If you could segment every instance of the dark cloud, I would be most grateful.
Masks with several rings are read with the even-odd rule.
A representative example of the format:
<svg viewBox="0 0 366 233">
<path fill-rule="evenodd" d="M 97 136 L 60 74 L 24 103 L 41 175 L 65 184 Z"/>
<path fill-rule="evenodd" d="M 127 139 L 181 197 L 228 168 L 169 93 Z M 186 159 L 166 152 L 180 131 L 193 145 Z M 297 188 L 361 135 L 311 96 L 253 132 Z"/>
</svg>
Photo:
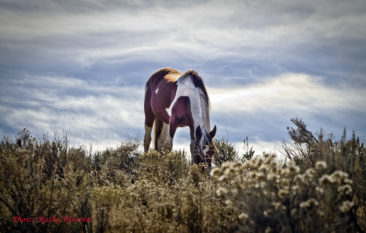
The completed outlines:
<svg viewBox="0 0 366 233">
<path fill-rule="evenodd" d="M 55 12 L 63 12 L 80 13 L 94 11 L 105 11 L 117 9 L 126 10 L 126 11 L 137 10 L 156 7 L 156 6 L 170 8 L 172 9 L 190 7 L 198 3 L 197 1 L 181 1 L 159 0 L 82 0 L 78 1 L 68 0 L 59 1 L 55 0 L 34 0 L 30 1 L 14 0 L 2 0 L 0 3 L 0 8 L 13 11 L 26 12 L 42 12 L 46 11 Z M 202 3 L 206 1 L 198 1 Z"/>
</svg>

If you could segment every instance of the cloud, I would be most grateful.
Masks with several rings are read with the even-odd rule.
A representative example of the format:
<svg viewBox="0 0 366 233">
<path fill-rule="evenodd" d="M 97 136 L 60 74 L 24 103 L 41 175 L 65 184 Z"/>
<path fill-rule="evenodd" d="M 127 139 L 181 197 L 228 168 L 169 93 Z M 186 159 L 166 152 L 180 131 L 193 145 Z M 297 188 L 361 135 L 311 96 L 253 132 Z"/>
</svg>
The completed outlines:
<svg viewBox="0 0 366 233">
<path fill-rule="evenodd" d="M 212 111 L 211 116 L 213 123 L 218 125 L 218 135 L 232 141 L 241 141 L 247 135 L 250 141 L 254 143 L 264 141 L 271 143 L 284 140 L 289 140 L 286 128 L 288 126 L 292 126 L 290 119 L 298 117 L 304 120 L 308 125 L 310 130 L 315 132 L 322 128 L 339 136 L 341 136 L 343 129 L 355 130 L 362 140 L 365 140 L 365 133 L 366 125 L 363 119 L 366 115 L 365 107 L 366 101 L 366 88 L 361 86 L 357 88 L 351 85 L 337 86 L 331 86 L 325 83 L 323 77 L 292 73 L 287 73 L 272 77 L 268 77 L 258 81 L 247 84 L 232 86 L 224 86 L 220 88 L 210 87 L 208 89 L 211 101 Z"/>
<path fill-rule="evenodd" d="M 144 117 L 143 108 L 144 88 L 140 86 L 115 85 L 84 80 L 73 77 L 27 76 L 20 79 L 9 80 L 4 83 L 0 104 L 0 119 L 3 125 L 19 130 L 25 127 L 39 135 L 51 131 L 66 131 L 76 143 L 93 144 L 95 148 L 101 148 L 113 145 L 127 135 L 142 138 Z M 366 115 L 364 106 L 366 102 L 365 89 L 345 86 L 341 88 L 328 86 L 322 82 L 322 78 L 303 74 L 287 73 L 278 76 L 268 77 L 262 80 L 239 86 L 208 87 L 212 107 L 211 111 L 212 123 L 218 125 L 218 138 L 224 138 L 235 143 L 242 141 L 243 137 L 248 136 L 252 144 L 256 146 L 256 151 L 263 151 L 263 148 L 273 151 L 279 149 L 278 142 L 287 138 L 285 129 L 289 122 L 290 118 L 300 116 L 317 129 L 319 122 L 327 123 L 331 130 L 340 123 L 336 119 L 348 118 L 356 112 L 358 116 Z M 177 132 L 175 143 L 179 148 L 185 148 L 185 144 L 189 145 L 189 130 L 182 129 Z M 338 116 L 331 121 L 324 118 L 324 114 Z M 355 118 L 354 123 L 362 124 L 360 120 Z"/>
<path fill-rule="evenodd" d="M 280 114 L 284 112 L 291 112 L 294 114 L 314 114 L 323 112 L 334 113 L 341 109 L 345 111 L 356 111 L 365 112 L 364 108 L 366 101 L 366 88 L 342 87 L 337 87 L 328 86 L 322 82 L 321 78 L 305 74 L 287 73 L 274 77 L 270 77 L 261 82 L 243 86 L 218 88 L 210 87 L 209 91 L 214 112 L 276 112 Z"/>
<path fill-rule="evenodd" d="M 64 62 L 77 63 L 84 67 L 92 66 L 101 62 L 109 61 L 118 63 L 135 59 L 166 62 L 174 60 L 185 55 L 195 62 L 211 61 L 215 59 L 260 59 L 268 62 L 287 62 L 302 59 L 298 55 L 315 46 L 338 42 L 341 38 L 363 39 L 366 35 L 366 30 L 362 26 L 366 20 L 366 16 L 360 13 L 361 2 L 350 4 L 339 1 L 333 3 L 330 9 L 328 1 L 313 2 L 297 1 L 292 2 L 282 1 L 231 1 L 227 2 L 215 1 L 206 1 L 172 5 L 162 1 L 155 1 L 151 4 L 145 1 L 129 4 L 125 1 L 121 4 L 99 1 L 85 1 L 77 4 L 68 2 L 61 4 L 55 1 L 48 2 L 37 1 L 37 7 L 24 4 L 25 11 L 20 12 L 3 8 L 0 15 L 1 22 L 10 22 L 0 27 L 0 36 L 4 46 L 8 47 L 18 43 L 32 50 L 55 56 L 60 55 L 57 59 L 65 58 Z M 341 47 L 350 51 L 344 44 L 350 43 L 344 41 L 341 45 L 333 48 L 337 50 Z M 295 49 L 296 56 L 288 52 Z M 23 5 L 17 1 L 16 6 Z"/>
<path fill-rule="evenodd" d="M 249 148 L 246 147 L 243 142 L 237 142 L 233 143 L 240 156 L 241 155 L 245 153 L 251 148 L 255 151 L 255 155 L 261 155 L 264 153 L 274 153 L 280 156 L 283 151 L 283 145 L 281 141 L 262 141 L 258 140 L 253 142 L 249 141 L 248 144 Z"/>
<path fill-rule="evenodd" d="M 311 125 L 337 130 L 344 127 L 361 130 L 361 135 L 365 135 L 366 127 L 364 123 L 365 109 L 366 33 L 365 3 L 361 0 L 349 2 L 323 0 L 315 1 L 238 1 L 186 1 L 176 2 L 160 0 L 148 1 L 87 0 L 77 1 L 37 0 L 33 1 L 5 0 L 0 2 L 0 19 L 3 23 L 0 27 L 0 111 L 1 133 L 8 134 L 9 130 L 25 126 L 42 133 L 55 129 L 67 129 L 77 142 L 105 145 L 118 142 L 123 133 L 143 135 L 143 86 L 146 80 L 156 69 L 167 66 L 175 67 L 181 70 L 196 69 L 205 79 L 212 102 L 212 120 L 219 125 L 218 134 L 236 142 L 247 136 L 255 142 L 267 142 L 276 143 L 286 137 L 285 127 L 291 117 L 300 116 Z M 188 134 L 184 132 L 177 137 L 177 144 L 184 144 Z"/>
<path fill-rule="evenodd" d="M 72 137 L 73 143 L 94 144 L 98 149 L 102 146 L 111 146 L 116 142 L 129 135 L 134 136 L 141 136 L 139 132 L 143 125 L 143 91 L 132 86 L 128 86 L 116 87 L 108 85 L 90 83 L 84 80 L 66 77 L 49 77 L 37 76 L 31 77 L 27 76 L 23 79 L 11 80 L 5 83 L 8 87 L 12 87 L 11 92 L 2 97 L 0 103 L 0 120 L 2 124 L 17 130 L 24 128 L 28 128 L 37 135 L 41 135 L 53 131 L 65 131 Z M 8 88 L 2 86 L 3 90 Z"/>
</svg>

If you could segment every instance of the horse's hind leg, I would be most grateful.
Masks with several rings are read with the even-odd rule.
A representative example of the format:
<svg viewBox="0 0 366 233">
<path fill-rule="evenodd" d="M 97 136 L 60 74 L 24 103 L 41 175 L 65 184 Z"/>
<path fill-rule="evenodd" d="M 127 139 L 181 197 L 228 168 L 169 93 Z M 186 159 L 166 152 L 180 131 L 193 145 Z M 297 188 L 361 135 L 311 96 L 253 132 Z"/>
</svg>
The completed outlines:
<svg viewBox="0 0 366 233">
<path fill-rule="evenodd" d="M 155 120 L 155 116 L 152 110 L 150 102 L 151 96 L 151 91 L 148 89 L 146 89 L 144 105 L 145 119 L 145 127 L 144 146 L 144 151 L 147 152 L 149 148 L 151 140 L 151 133 L 153 125 Z"/>
</svg>

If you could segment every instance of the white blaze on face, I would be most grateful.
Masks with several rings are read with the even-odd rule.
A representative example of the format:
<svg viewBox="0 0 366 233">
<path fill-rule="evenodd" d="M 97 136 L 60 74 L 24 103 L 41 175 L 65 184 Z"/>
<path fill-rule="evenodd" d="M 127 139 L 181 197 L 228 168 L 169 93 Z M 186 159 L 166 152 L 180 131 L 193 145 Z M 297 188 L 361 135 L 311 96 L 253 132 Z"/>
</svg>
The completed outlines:
<svg viewBox="0 0 366 233">
<path fill-rule="evenodd" d="M 206 155 L 209 149 L 209 146 L 205 145 L 204 147 L 203 145 L 203 151 L 204 155 Z"/>
<path fill-rule="evenodd" d="M 156 94 L 158 94 L 159 89 L 158 87 L 155 91 Z"/>
</svg>

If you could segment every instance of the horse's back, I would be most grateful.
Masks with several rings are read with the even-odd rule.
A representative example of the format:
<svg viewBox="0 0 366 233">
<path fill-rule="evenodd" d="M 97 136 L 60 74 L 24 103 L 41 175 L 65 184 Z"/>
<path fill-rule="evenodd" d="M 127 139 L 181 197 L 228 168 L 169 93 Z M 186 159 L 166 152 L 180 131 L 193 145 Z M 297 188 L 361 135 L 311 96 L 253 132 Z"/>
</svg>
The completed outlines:
<svg viewBox="0 0 366 233">
<path fill-rule="evenodd" d="M 180 72 L 174 69 L 170 68 L 163 68 L 154 73 L 148 80 L 146 84 L 146 88 L 147 88 L 145 96 L 145 113 L 149 107 L 157 118 L 166 123 L 170 122 L 169 121 L 169 115 L 167 115 L 166 110 L 170 105 L 175 96 L 176 88 L 176 83 L 177 79 L 181 76 Z"/>
<path fill-rule="evenodd" d="M 168 84 L 168 83 L 175 84 L 175 83 L 177 80 L 182 74 L 178 71 L 172 68 L 163 68 L 150 75 L 152 76 L 148 79 L 147 84 L 149 86 L 153 89 L 157 88 L 160 83 L 161 86 L 161 82 Z"/>
</svg>

